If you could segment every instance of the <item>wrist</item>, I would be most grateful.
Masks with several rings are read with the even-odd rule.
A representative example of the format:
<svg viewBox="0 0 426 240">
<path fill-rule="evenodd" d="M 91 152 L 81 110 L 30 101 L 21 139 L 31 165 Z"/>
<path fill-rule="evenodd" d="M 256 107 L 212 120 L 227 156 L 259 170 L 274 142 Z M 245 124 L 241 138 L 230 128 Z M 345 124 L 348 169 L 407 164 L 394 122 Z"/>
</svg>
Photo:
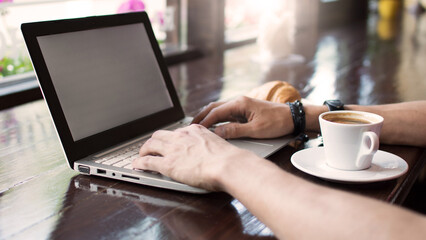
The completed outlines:
<svg viewBox="0 0 426 240">
<path fill-rule="evenodd" d="M 215 177 L 216 186 L 218 191 L 222 191 L 227 192 L 233 195 L 237 189 L 241 186 L 250 182 L 254 172 L 256 172 L 257 165 L 265 160 L 259 157 L 253 153 L 249 151 L 244 150 L 240 150 L 232 154 L 222 161 Z"/>
<path fill-rule="evenodd" d="M 287 105 L 288 105 L 291 112 L 294 127 L 293 134 L 293 135 L 297 136 L 302 133 L 304 133 L 306 126 L 306 120 L 304 107 L 302 103 L 298 100 L 294 101 L 296 102 L 288 102 Z"/>
<path fill-rule="evenodd" d="M 294 131 L 294 122 L 292 118 L 292 114 L 289 106 L 287 105 L 289 104 L 281 104 L 280 109 L 280 111 L 277 111 L 279 120 L 276 124 L 279 126 L 280 132 L 279 136 L 287 135 L 293 133 Z"/>
<path fill-rule="evenodd" d="M 304 109 L 305 109 L 306 126 L 306 130 L 309 131 L 318 132 L 320 131 L 319 120 L 318 118 L 321 113 L 326 112 L 328 111 L 328 107 L 323 105 L 305 105 Z"/>
</svg>

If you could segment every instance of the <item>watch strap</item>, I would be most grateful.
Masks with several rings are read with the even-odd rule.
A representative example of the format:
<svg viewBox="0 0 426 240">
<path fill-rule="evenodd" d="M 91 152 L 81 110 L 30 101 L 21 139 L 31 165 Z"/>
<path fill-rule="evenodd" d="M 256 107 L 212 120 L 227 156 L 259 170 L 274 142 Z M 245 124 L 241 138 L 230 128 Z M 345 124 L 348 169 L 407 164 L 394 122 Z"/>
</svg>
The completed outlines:
<svg viewBox="0 0 426 240">
<path fill-rule="evenodd" d="M 303 105 L 301 101 L 297 100 L 294 102 L 290 102 L 286 103 L 288 104 L 290 108 L 293 121 L 294 125 L 294 130 L 293 134 L 296 136 L 305 131 L 306 124 L 305 113 Z"/>
</svg>

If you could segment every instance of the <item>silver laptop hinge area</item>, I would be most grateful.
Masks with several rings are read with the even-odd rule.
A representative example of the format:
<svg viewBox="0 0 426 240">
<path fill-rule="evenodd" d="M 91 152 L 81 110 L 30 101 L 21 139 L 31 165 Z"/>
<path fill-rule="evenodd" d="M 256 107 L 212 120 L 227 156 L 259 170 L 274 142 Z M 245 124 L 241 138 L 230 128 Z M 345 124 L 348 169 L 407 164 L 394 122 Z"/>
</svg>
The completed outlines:
<svg viewBox="0 0 426 240">
<path fill-rule="evenodd" d="M 95 159 L 100 158 L 108 154 L 116 151 L 123 148 L 141 141 L 144 141 L 148 139 L 150 135 L 146 136 L 147 135 L 140 137 L 131 141 L 116 147 L 110 149 L 97 154 L 92 157 L 92 159 Z"/>
<path fill-rule="evenodd" d="M 97 154 L 92 157 L 92 159 L 96 159 L 101 158 L 106 155 L 110 153 L 114 152 L 120 149 L 125 148 L 129 146 L 138 142 L 145 141 L 153 134 L 151 133 L 146 135 L 145 135 L 130 141 L 126 143 L 102 152 Z M 190 124 L 192 120 L 192 117 L 185 117 L 185 118 L 162 129 L 167 130 L 174 130 L 180 127 L 182 127 Z"/>
</svg>

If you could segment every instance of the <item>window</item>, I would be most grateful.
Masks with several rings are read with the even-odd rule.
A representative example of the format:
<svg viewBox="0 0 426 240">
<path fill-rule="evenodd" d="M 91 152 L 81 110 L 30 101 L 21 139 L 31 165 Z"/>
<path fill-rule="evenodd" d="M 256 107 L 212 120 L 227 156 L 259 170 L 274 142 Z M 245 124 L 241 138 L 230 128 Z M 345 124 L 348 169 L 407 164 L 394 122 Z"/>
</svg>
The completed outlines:
<svg viewBox="0 0 426 240">
<path fill-rule="evenodd" d="M 26 50 L 25 45 L 20 29 L 20 25 L 24 22 L 28 22 L 49 20 L 111 14 L 132 11 L 138 11 L 145 10 L 150 17 L 154 32 L 167 61 L 167 55 L 171 56 L 170 61 L 179 61 L 179 54 L 184 55 L 187 49 L 186 44 L 181 36 L 182 24 L 186 22 L 180 20 L 184 18 L 181 10 L 186 2 L 186 0 L 71 0 L 0 0 L 0 110 L 18 104 L 25 99 L 36 99 L 41 97 L 29 57 Z M 16 93 L 21 93 L 32 90 L 33 96 L 29 97 L 27 92 L 25 97 L 4 98 L 7 96 Z"/>
<path fill-rule="evenodd" d="M 258 26 L 260 19 L 261 15 L 261 11 L 259 11 L 259 5 L 264 6 L 266 1 L 260 4 L 259 1 L 245 0 L 226 0 L 225 5 L 225 17 L 224 21 L 225 27 L 225 44 L 231 44 L 251 40 L 256 38 L 258 33 Z"/>
</svg>

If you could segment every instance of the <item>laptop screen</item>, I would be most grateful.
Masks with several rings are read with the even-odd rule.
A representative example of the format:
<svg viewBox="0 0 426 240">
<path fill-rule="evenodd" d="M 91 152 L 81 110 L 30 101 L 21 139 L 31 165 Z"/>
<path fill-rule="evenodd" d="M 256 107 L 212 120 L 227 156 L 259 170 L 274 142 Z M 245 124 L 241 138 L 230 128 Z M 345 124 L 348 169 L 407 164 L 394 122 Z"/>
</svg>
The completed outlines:
<svg viewBox="0 0 426 240">
<path fill-rule="evenodd" d="M 116 145 L 147 134 L 178 121 L 185 117 L 183 110 L 157 41 L 153 32 L 148 15 L 144 12 L 130 13 L 26 23 L 20 26 L 42 91 L 70 166 L 77 160 Z"/>
<path fill-rule="evenodd" d="M 135 120 L 173 107 L 173 103 L 168 91 L 143 23 L 134 23 L 132 24 L 101 28 L 42 36 L 38 36 L 37 39 L 53 84 L 74 141 L 82 139 Z"/>
</svg>

